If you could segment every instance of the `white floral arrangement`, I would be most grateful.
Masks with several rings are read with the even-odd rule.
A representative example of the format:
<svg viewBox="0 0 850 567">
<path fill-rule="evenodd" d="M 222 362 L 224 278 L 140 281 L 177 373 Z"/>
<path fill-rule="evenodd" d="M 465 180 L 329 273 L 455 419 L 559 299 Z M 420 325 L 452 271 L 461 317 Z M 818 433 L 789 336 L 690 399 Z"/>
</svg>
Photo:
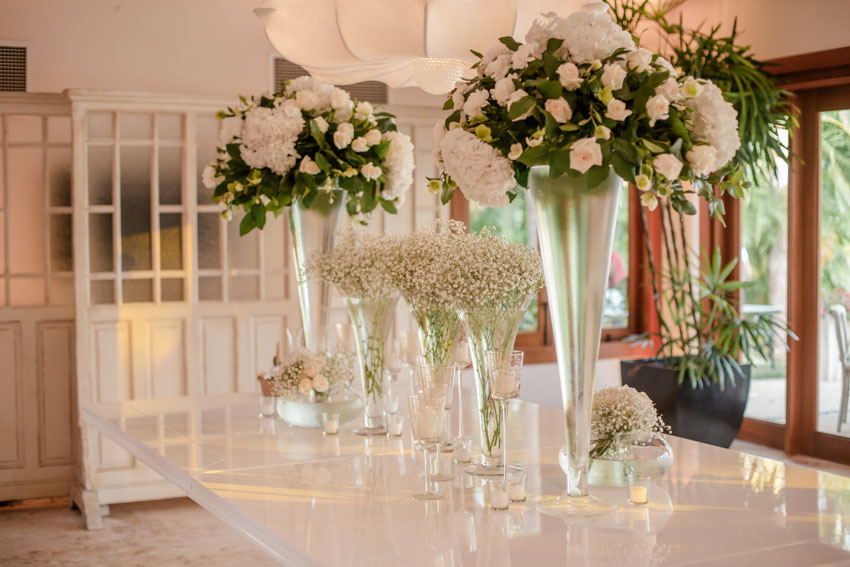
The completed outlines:
<svg viewBox="0 0 850 567">
<path fill-rule="evenodd" d="M 312 277 L 317 277 L 334 284 L 345 297 L 376 298 L 387 297 L 398 293 L 391 276 L 390 265 L 391 259 L 398 257 L 396 253 L 398 238 L 389 234 L 368 232 L 364 227 L 353 224 L 338 233 L 334 249 L 326 253 L 317 253 L 309 257 L 307 263 L 307 274 Z"/>
<path fill-rule="evenodd" d="M 653 402 L 646 394 L 628 386 L 602 388 L 595 392 L 593 398 L 591 422 L 591 458 L 603 457 L 616 459 L 617 455 L 625 449 L 626 444 L 632 440 L 647 440 L 654 435 L 670 432 L 669 428 L 658 414 Z"/>
<path fill-rule="evenodd" d="M 354 377 L 353 370 L 353 361 L 350 355 L 342 352 L 331 353 L 310 351 L 306 349 L 300 349 L 281 361 L 276 355 L 273 368 L 263 378 L 271 383 L 273 393 L 277 396 L 295 400 L 300 396 L 315 401 L 323 401 L 334 391 L 350 385 Z"/>
<path fill-rule="evenodd" d="M 429 189 L 447 202 L 458 187 L 467 198 L 486 206 L 506 206 L 521 187 L 527 187 L 529 167 L 548 164 L 551 177 L 586 175 L 589 189 L 605 181 L 611 169 L 641 191 L 641 203 L 652 211 L 661 197 L 669 197 L 678 211 L 696 212 L 686 194 L 696 191 L 708 200 L 712 214 L 723 211 L 719 198 L 726 190 L 739 197 L 744 193 L 743 170 L 733 160 L 740 145 L 736 111 L 711 81 L 682 76 L 664 58 L 636 45 L 632 36 L 613 21 L 604 3 L 598 2 L 563 19 L 550 12 L 532 25 L 523 45 L 508 37 L 486 52 L 474 66 L 478 76 L 459 82 L 443 109 L 454 111 L 434 128 L 434 156 L 440 176 L 430 180 Z"/>
<path fill-rule="evenodd" d="M 240 207 L 245 211 L 240 227 L 241 235 L 264 226 L 267 212 L 278 214 L 298 197 L 308 209 L 320 191 L 332 192 L 337 186 L 347 192 L 346 209 L 349 214 L 362 217 L 380 206 L 389 213 L 396 213 L 413 181 L 413 146 L 408 136 L 397 131 L 393 114 L 376 111 L 370 103 L 353 101 L 346 91 L 306 76 L 284 83 L 281 91 L 273 94 L 241 99 L 241 104 L 218 113 L 218 118 L 223 121 L 217 158 L 204 169 L 202 179 L 205 186 L 213 191 L 213 200 L 223 205 L 223 216 L 229 220 Z"/>
</svg>

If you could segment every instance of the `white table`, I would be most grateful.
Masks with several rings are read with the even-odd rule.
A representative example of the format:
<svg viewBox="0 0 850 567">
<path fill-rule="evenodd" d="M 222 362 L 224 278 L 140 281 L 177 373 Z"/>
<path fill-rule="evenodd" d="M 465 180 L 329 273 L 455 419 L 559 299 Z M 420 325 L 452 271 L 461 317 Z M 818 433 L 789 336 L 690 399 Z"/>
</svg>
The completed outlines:
<svg viewBox="0 0 850 567">
<path fill-rule="evenodd" d="M 529 479 L 530 501 L 500 512 L 487 509 L 481 488 L 459 470 L 455 481 L 441 483 L 446 499 L 427 503 L 410 498 L 422 488 L 422 456 L 412 451 L 409 431 L 401 438 L 365 438 L 352 435 L 350 423 L 335 437 L 323 437 L 318 430 L 299 429 L 259 417 L 256 395 L 145 400 L 88 406 L 82 418 L 183 490 L 191 498 L 285 565 L 411 565 L 524 566 L 528 565 L 635 566 L 648 565 L 755 566 L 850 565 L 850 479 L 676 438 L 669 438 L 676 454 L 674 470 L 653 484 L 648 508 L 628 507 L 624 488 L 594 488 L 590 491 L 620 501 L 619 511 L 596 519 L 567 521 L 540 515 L 534 507 L 539 495 L 560 494 L 565 478 L 556 461 L 563 436 L 561 412 L 533 404 L 515 403 L 509 416 L 511 461 L 524 463 Z"/>
</svg>

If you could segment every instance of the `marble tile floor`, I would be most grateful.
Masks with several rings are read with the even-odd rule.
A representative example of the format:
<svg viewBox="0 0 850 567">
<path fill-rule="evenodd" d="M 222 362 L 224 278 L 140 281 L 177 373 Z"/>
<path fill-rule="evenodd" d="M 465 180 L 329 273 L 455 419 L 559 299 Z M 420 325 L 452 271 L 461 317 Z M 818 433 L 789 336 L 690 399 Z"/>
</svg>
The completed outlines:
<svg viewBox="0 0 850 567">
<path fill-rule="evenodd" d="M 213 567 L 237 565 L 263 566 L 276 564 L 234 531 L 187 498 L 111 505 L 109 516 L 104 517 L 104 529 L 91 532 L 84 530 L 82 518 L 78 512 L 70 509 L 66 499 L 55 499 L 45 504 L 50 507 L 35 508 L 28 504 L 22 509 L 0 509 L 0 565 L 11 567 L 26 566 L 102 566 L 141 567 L 196 566 Z M 844 475 L 850 476 L 850 467 L 807 457 L 790 458 L 773 449 L 742 441 L 734 441 L 733 449 Z"/>
</svg>

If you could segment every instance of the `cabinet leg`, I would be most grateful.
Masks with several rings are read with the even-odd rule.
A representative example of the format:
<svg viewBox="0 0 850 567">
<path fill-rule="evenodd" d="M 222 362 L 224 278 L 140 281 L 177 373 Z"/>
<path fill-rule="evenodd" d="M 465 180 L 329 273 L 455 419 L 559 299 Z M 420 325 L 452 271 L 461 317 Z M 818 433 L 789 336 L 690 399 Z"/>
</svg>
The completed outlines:
<svg viewBox="0 0 850 567">
<path fill-rule="evenodd" d="M 102 513 L 102 508 L 106 509 L 108 515 L 108 506 L 100 507 L 96 491 L 87 490 L 77 484 L 73 486 L 71 496 L 72 502 L 81 512 L 83 516 L 87 530 L 98 530 L 103 528 Z"/>
</svg>

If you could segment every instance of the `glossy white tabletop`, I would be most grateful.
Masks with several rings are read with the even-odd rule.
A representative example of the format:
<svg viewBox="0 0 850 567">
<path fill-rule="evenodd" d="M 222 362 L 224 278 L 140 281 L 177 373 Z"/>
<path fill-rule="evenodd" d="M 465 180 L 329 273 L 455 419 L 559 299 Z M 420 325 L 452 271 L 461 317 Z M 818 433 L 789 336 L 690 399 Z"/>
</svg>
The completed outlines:
<svg viewBox="0 0 850 567">
<path fill-rule="evenodd" d="M 410 497 L 422 488 L 423 455 L 412 451 L 409 430 L 400 438 L 363 438 L 350 433 L 354 423 L 343 426 L 338 436 L 324 437 L 319 430 L 301 429 L 258 417 L 258 399 L 253 395 L 145 400 L 85 407 L 83 418 L 187 493 L 191 498 L 286 565 L 524 566 L 529 565 L 633 566 L 654 565 L 757 566 L 850 565 L 850 479 L 671 437 L 676 462 L 669 474 L 653 482 L 649 507 L 629 507 L 625 488 L 591 487 L 591 492 L 619 502 L 620 510 L 596 519 L 567 521 L 538 514 L 534 504 L 542 496 L 562 493 L 566 481 L 556 460 L 563 441 L 561 411 L 516 401 L 509 414 L 509 461 L 523 464 L 528 473 L 529 500 L 501 512 L 488 509 L 480 484 L 457 468 L 455 481 L 439 483 L 445 499 L 426 503 Z"/>
</svg>

